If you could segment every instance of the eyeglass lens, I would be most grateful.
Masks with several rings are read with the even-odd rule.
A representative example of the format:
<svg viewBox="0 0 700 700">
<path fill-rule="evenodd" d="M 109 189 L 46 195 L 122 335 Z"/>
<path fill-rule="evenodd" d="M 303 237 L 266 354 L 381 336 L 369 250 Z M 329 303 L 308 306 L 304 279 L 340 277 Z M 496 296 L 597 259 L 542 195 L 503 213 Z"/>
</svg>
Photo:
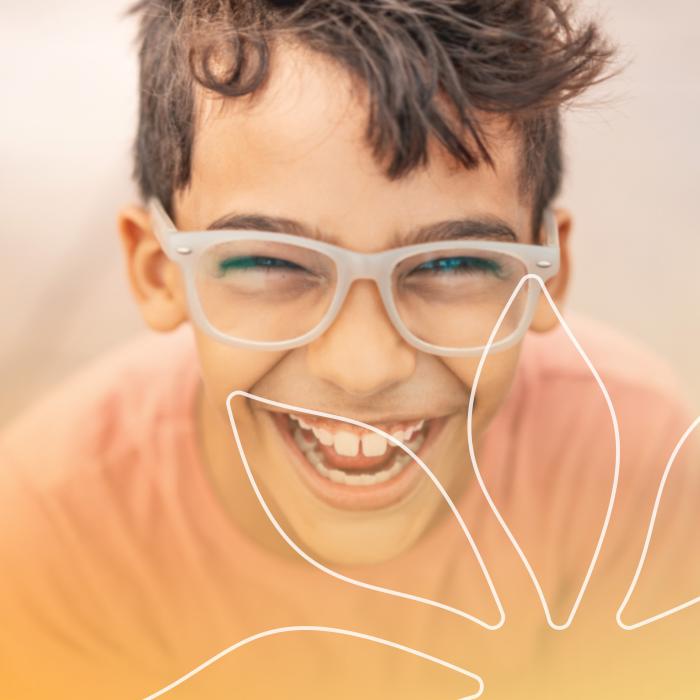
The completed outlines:
<svg viewBox="0 0 700 700">
<path fill-rule="evenodd" d="M 497 321 L 518 283 L 527 272 L 523 262 L 514 257 L 493 252 L 456 248 L 412 256 L 404 260 L 395 268 L 392 281 L 394 299 L 399 315 L 412 334 L 427 343 L 448 348 L 475 348 L 485 345 Z M 526 284 L 514 300 L 495 337 L 496 342 L 508 336 L 518 327 L 526 310 Z"/>
<path fill-rule="evenodd" d="M 210 246 L 199 258 L 195 276 L 196 291 L 205 316 L 215 329 L 233 338 L 261 342 L 283 342 L 303 335 L 319 325 L 329 309 L 337 289 L 338 276 L 335 261 L 319 251 L 278 242 L 238 240 Z M 432 251 L 404 259 L 393 269 L 391 285 L 395 307 L 404 324 L 419 339 L 434 345 L 461 349 L 483 346 L 514 289 L 527 270 L 521 261 L 509 255 L 457 247 L 453 250 Z M 509 336 L 521 321 L 526 308 L 525 287 L 515 299 L 495 340 Z"/>
</svg>

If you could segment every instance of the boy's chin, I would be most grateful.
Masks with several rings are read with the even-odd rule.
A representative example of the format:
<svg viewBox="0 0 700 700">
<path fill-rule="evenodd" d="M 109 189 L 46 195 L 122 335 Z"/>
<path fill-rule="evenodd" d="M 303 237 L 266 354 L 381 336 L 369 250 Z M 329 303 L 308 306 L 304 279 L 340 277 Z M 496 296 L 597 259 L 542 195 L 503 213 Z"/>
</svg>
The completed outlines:
<svg viewBox="0 0 700 700">
<path fill-rule="evenodd" d="M 286 483 L 287 488 L 279 481 L 275 484 L 263 484 L 263 490 L 271 514 L 296 548 L 319 563 L 340 566 L 353 566 L 374 565 L 394 559 L 417 544 L 440 514 L 448 508 L 428 477 L 421 473 L 420 481 L 412 492 L 403 500 L 385 508 L 352 510 L 334 507 L 320 500 L 302 485 Z"/>
<path fill-rule="evenodd" d="M 374 565 L 391 560 L 411 548 L 427 530 L 434 511 L 434 506 L 427 514 L 425 507 L 421 513 L 395 511 L 389 514 L 367 511 L 353 513 L 346 511 L 327 516 L 323 521 L 305 519 L 295 522 L 293 518 L 288 519 L 291 539 L 301 550 L 323 564 L 343 566 L 353 566 Z"/>
<path fill-rule="evenodd" d="M 346 466 L 343 475 L 367 474 L 366 480 L 334 482 L 309 460 L 312 438 L 297 435 L 295 439 L 287 428 L 294 423 L 284 414 L 264 415 L 269 432 L 266 437 L 267 458 L 261 456 L 257 463 L 266 465 L 265 470 L 252 470 L 255 480 L 260 483 L 271 514 L 297 549 L 319 562 L 338 565 L 356 566 L 377 564 L 395 558 L 417 543 L 440 513 L 447 512 L 447 504 L 427 473 L 399 447 L 391 448 L 381 457 L 332 458 Z M 446 416 L 420 422 L 422 426 L 405 439 L 408 446 L 430 468 L 437 456 L 434 451 L 450 434 Z M 398 470 L 394 463 L 403 458 L 405 463 Z M 320 453 L 322 448 L 317 444 L 314 448 Z"/>
</svg>

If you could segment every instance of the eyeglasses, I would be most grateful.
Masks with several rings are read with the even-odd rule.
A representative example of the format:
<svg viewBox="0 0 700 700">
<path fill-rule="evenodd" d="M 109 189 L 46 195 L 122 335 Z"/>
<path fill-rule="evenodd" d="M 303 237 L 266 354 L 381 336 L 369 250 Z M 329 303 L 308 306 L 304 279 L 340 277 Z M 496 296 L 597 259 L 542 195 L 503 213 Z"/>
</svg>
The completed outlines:
<svg viewBox="0 0 700 700">
<path fill-rule="evenodd" d="M 193 321 L 213 338 L 230 345 L 265 350 L 286 350 L 309 343 L 326 331 L 335 319 L 354 280 L 365 279 L 375 280 L 387 314 L 402 337 L 421 351 L 444 356 L 480 356 L 502 311 L 525 275 L 536 274 L 545 282 L 559 270 L 558 228 L 551 208 L 544 211 L 545 245 L 482 240 L 439 241 L 399 247 L 375 253 L 359 253 L 332 244 L 290 234 L 244 230 L 178 231 L 157 199 L 149 202 L 154 231 L 166 255 L 181 266 L 185 279 L 187 299 Z M 540 289 L 539 283 L 531 277 L 516 294 L 490 348 L 495 351 L 514 345 L 530 326 Z"/>
</svg>

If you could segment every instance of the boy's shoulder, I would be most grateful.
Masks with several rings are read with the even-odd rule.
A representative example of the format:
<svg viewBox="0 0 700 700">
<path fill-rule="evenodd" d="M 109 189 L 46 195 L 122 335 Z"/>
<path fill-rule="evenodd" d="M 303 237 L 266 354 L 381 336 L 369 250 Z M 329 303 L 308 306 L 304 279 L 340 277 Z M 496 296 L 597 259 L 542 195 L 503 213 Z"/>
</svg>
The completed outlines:
<svg viewBox="0 0 700 700">
<path fill-rule="evenodd" d="M 92 362 L 49 392 L 0 432 L 0 461 L 10 469 L 19 470 L 24 480 L 49 488 L 86 471 L 108 464 L 122 462 L 138 451 L 146 450 L 163 425 L 191 419 L 192 403 L 198 377 L 196 357 L 191 329 L 184 327 L 168 334 L 144 333 Z"/>
<path fill-rule="evenodd" d="M 689 398 L 673 368 L 653 351 L 631 338 L 601 323 L 582 316 L 570 314 L 566 319 L 576 344 L 561 325 L 546 335 L 528 334 L 523 349 L 519 389 L 501 417 L 500 426 L 514 436 L 520 458 L 545 475 L 554 464 L 560 478 L 567 473 L 571 480 L 561 479 L 561 483 L 571 483 L 581 493 L 584 481 L 596 485 L 591 491 L 602 504 L 596 490 L 601 485 L 608 490 L 616 443 L 612 412 L 616 419 L 620 453 L 620 481 L 617 500 L 643 512 L 645 505 L 650 507 L 666 465 L 681 437 L 692 423 L 694 416 Z M 674 466 L 678 478 L 686 478 L 687 465 L 693 465 L 696 459 L 694 450 L 685 450 Z M 590 365 L 579 351 L 585 353 Z"/>
<path fill-rule="evenodd" d="M 520 361 L 510 393 L 487 430 L 489 448 L 506 462 L 517 457 L 518 463 L 544 476 L 555 467 L 561 483 L 581 485 L 582 478 L 605 484 L 615 457 L 615 434 L 611 408 L 616 418 L 621 455 L 620 472 L 625 494 L 631 499 L 638 497 L 640 488 L 655 489 L 673 449 L 694 418 L 690 403 L 673 369 L 653 351 L 604 324 L 576 314 L 567 314 L 565 319 L 576 344 L 561 325 L 545 334 L 528 333 L 523 344 Z M 560 477 L 569 474 L 569 480 Z"/>
<path fill-rule="evenodd" d="M 685 403 L 686 399 L 684 390 L 674 369 L 654 351 L 640 342 L 606 324 L 580 314 L 567 314 L 566 320 L 572 335 L 609 391 L 621 398 L 646 394 L 655 396 L 662 400 Z M 523 349 L 523 364 L 530 380 L 545 385 L 569 384 L 573 385 L 585 383 L 598 387 L 593 372 L 564 328 L 559 324 L 553 331 L 543 334 L 527 333 Z"/>
</svg>

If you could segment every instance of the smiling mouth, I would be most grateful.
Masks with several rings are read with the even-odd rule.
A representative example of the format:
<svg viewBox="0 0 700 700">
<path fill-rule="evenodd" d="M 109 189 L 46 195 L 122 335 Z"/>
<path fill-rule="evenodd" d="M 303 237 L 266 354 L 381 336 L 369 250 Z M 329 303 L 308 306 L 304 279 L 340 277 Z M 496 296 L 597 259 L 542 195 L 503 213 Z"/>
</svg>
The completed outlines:
<svg viewBox="0 0 700 700">
<path fill-rule="evenodd" d="M 294 458 L 293 462 L 304 482 L 315 495 L 334 507 L 355 510 L 375 509 L 389 506 L 404 498 L 415 489 L 422 471 L 420 467 L 407 452 L 378 433 L 339 421 L 305 414 L 273 412 L 272 417 Z M 436 437 L 446 417 L 427 419 L 415 419 L 374 426 L 395 437 L 419 457 Z"/>
</svg>

